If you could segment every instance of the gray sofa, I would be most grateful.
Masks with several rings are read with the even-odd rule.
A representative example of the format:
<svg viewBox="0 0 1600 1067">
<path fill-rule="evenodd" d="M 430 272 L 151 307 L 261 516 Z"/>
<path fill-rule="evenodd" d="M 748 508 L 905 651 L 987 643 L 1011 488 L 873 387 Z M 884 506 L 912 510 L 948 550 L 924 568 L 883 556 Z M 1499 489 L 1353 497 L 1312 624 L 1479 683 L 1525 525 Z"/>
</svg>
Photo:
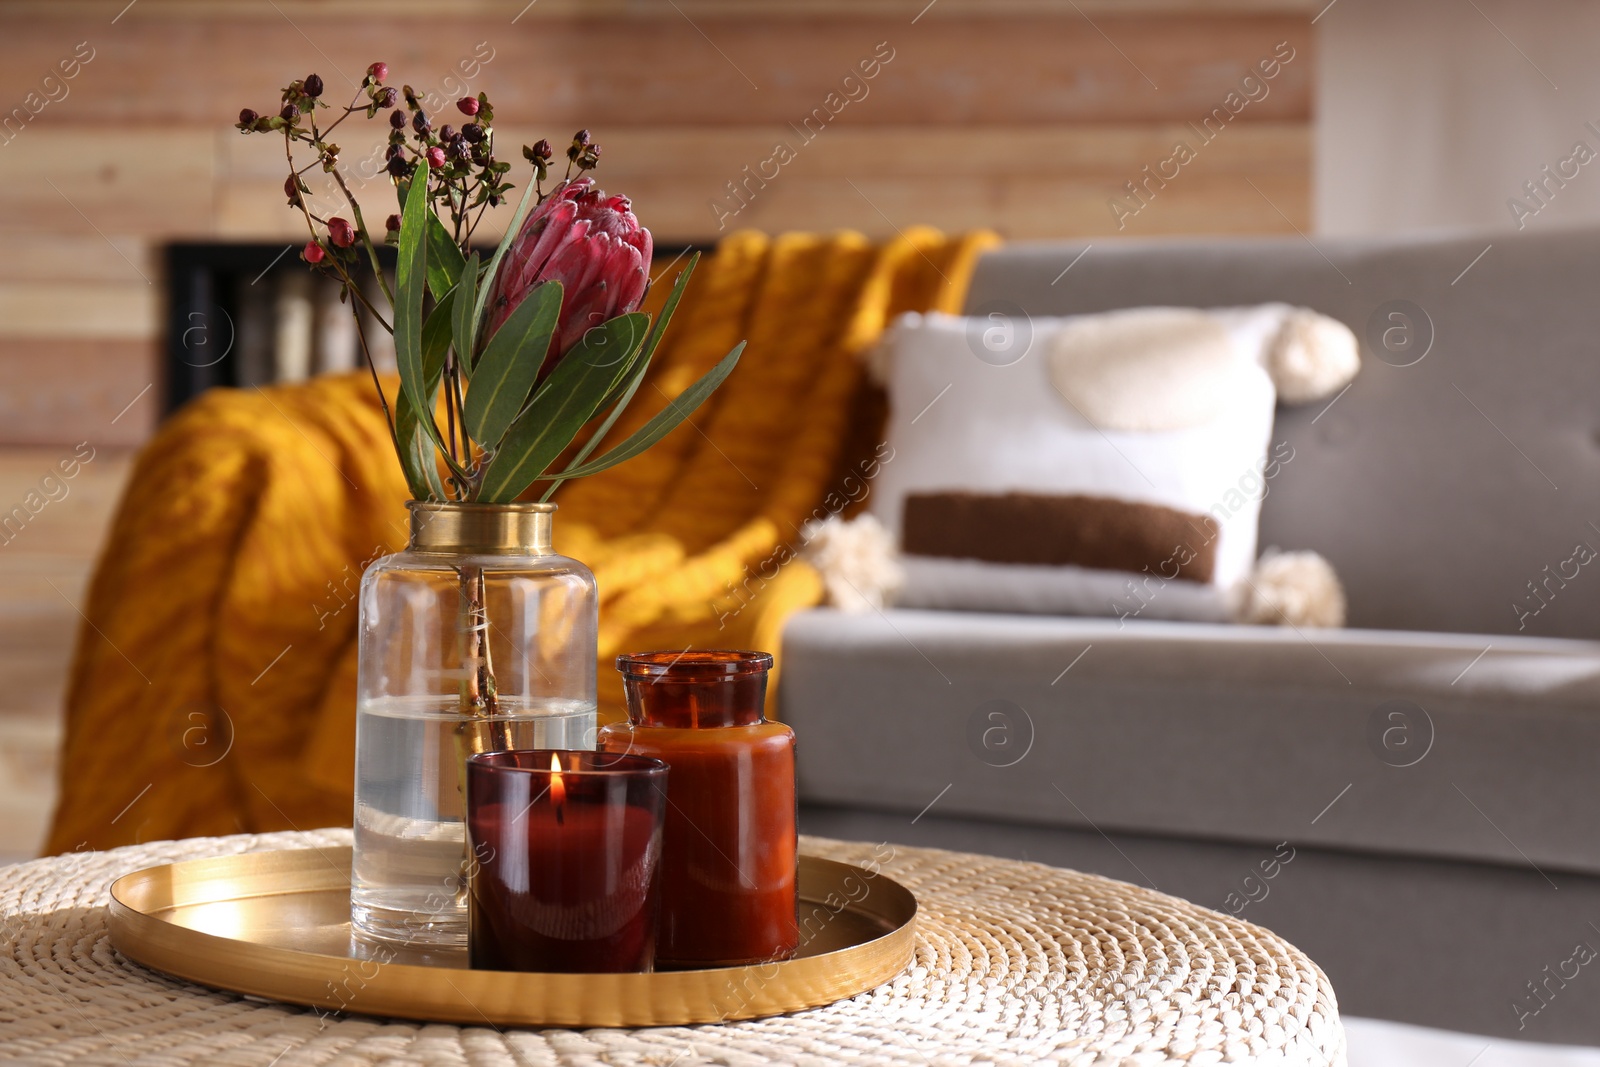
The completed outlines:
<svg viewBox="0 0 1600 1067">
<path fill-rule="evenodd" d="M 1507 237 L 1479 238 L 1369 242 L 1299 240 L 1097 242 L 1066 275 L 1082 244 L 1013 244 L 980 262 L 968 309 L 1009 302 L 1032 314 L 1063 314 L 1151 304 L 1231 306 L 1278 300 L 1311 307 L 1345 321 L 1364 339 L 1363 373 L 1332 405 L 1279 411 L 1275 435 L 1295 449 L 1262 505 L 1261 546 L 1316 549 L 1334 564 L 1348 592 L 1350 628 L 1342 631 L 894 610 L 854 617 L 823 609 L 797 615 L 784 633 L 780 709 L 798 733 L 803 830 L 965 849 L 1073 867 L 1150 885 L 1272 928 L 1322 964 L 1346 1013 L 1540 1041 L 1600 1044 L 1600 958 L 1586 963 L 1578 945 L 1600 953 L 1600 557 L 1600 457 L 1600 231 Z"/>
</svg>

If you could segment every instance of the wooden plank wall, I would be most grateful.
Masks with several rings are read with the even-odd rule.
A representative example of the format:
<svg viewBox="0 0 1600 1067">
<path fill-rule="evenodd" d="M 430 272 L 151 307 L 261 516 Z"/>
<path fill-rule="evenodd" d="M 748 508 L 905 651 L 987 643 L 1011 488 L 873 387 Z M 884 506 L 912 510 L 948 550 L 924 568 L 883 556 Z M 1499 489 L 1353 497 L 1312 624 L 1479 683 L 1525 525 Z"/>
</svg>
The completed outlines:
<svg viewBox="0 0 1600 1067">
<path fill-rule="evenodd" d="M 224 3 L 217 0 L 54 0 L 0 9 L 0 444 L 135 444 L 149 433 L 160 404 L 161 246 L 170 239 L 302 239 L 298 215 L 283 206 L 281 142 L 230 129 L 240 106 L 275 110 L 275 87 L 317 70 L 332 100 L 344 98 L 371 59 L 387 60 L 395 78 L 447 98 L 484 89 L 495 99 L 503 146 L 546 136 L 559 145 L 585 125 L 604 146 L 601 181 L 629 195 L 660 241 L 714 239 L 722 228 L 855 228 L 881 236 L 920 222 L 951 229 L 990 225 L 1012 238 L 1282 232 L 1309 228 L 1310 125 L 1315 62 L 1310 5 L 1294 0 L 933 0 L 586 0 L 454 4 L 359 0 Z M 351 160 L 381 144 L 380 121 L 339 140 Z M 1280 56 L 1274 78 L 1230 99 L 1253 66 Z M 1218 108 L 1229 108 L 1223 133 L 1206 143 L 1194 129 Z M 361 195 L 381 218 L 393 194 L 377 179 Z M 1195 147 L 1193 160 L 1167 164 L 1179 139 Z M 1148 181 L 1144 167 L 1165 167 L 1171 181 Z M 1127 196 L 1128 182 L 1141 183 L 1144 203 Z"/>
</svg>

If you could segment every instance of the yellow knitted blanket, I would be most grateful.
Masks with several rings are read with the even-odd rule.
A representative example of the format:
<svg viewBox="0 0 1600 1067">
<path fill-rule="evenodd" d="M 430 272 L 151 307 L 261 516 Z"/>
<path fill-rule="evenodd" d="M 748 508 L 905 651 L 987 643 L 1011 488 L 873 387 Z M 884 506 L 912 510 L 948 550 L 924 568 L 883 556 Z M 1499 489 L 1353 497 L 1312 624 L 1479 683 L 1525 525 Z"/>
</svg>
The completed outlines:
<svg viewBox="0 0 1600 1067">
<path fill-rule="evenodd" d="M 213 390 L 170 419 L 140 455 L 95 574 L 72 668 L 58 802 L 47 851 L 110 847 L 154 839 L 348 824 L 352 810 L 357 593 L 364 564 L 405 544 L 407 493 L 369 377 L 351 375 L 251 391 Z M 801 524 L 858 497 L 882 428 L 883 400 L 865 385 L 861 358 L 893 315 L 909 310 L 958 310 L 976 257 L 998 240 L 986 232 L 952 238 L 915 228 L 881 246 L 851 232 L 827 236 L 734 234 L 701 266 L 639 398 L 613 433 L 619 440 L 745 337 L 750 342 L 740 368 L 693 419 L 639 459 L 561 488 L 555 547 L 593 567 L 602 595 L 599 669 L 602 721 L 621 714 L 621 687 L 609 661 L 622 649 L 752 646 L 776 652 L 785 616 L 822 598 L 818 576 L 795 558 Z"/>
</svg>

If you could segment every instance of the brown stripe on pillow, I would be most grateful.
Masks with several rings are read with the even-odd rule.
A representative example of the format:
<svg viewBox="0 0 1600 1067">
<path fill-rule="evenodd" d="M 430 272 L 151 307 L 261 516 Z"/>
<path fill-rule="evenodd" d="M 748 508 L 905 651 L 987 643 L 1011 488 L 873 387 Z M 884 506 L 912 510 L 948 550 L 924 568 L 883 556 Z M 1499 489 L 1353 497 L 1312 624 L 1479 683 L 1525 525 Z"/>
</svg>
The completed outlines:
<svg viewBox="0 0 1600 1067">
<path fill-rule="evenodd" d="M 1016 564 L 1067 565 L 1138 573 L 1146 570 L 1163 577 L 1208 582 L 1214 571 L 1218 524 L 1211 517 L 1158 505 L 1083 495 L 1054 495 L 1016 492 L 995 494 L 954 491 L 907 495 L 903 509 L 902 548 L 907 554 Z"/>
</svg>

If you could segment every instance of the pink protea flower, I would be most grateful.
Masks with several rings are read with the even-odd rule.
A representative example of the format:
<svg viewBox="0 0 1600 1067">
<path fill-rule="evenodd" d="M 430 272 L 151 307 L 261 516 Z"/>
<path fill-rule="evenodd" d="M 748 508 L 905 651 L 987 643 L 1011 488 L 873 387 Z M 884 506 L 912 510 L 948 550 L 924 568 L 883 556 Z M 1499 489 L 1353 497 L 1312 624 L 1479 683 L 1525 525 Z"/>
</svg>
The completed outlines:
<svg viewBox="0 0 1600 1067">
<path fill-rule="evenodd" d="M 631 211 L 631 201 L 622 195 L 607 197 L 589 177 L 583 177 L 560 184 L 528 217 L 499 268 L 489 299 L 487 335 L 492 335 L 535 286 L 550 279 L 563 284 L 563 301 L 551 356 L 558 357 L 577 343 L 588 329 L 637 308 L 645 292 L 653 240 Z"/>
</svg>

